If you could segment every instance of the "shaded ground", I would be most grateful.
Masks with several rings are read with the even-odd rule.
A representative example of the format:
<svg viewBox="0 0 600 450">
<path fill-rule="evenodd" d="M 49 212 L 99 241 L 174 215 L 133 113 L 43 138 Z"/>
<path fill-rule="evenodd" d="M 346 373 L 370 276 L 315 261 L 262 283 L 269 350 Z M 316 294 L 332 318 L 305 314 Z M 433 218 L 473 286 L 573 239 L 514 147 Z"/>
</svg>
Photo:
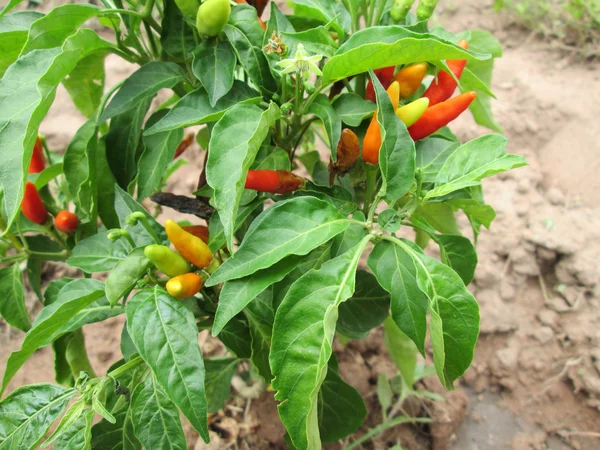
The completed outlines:
<svg viewBox="0 0 600 450">
<path fill-rule="evenodd" d="M 451 448 L 455 450 L 512 449 L 595 449 L 600 447 L 600 293 L 599 289 L 600 217 L 597 202 L 600 189 L 600 147 L 597 138 L 600 128 L 600 70 L 569 55 L 548 50 L 546 43 L 528 38 L 530 34 L 513 26 L 507 17 L 495 15 L 486 3 L 471 0 L 463 2 L 440 2 L 447 7 L 443 25 L 453 32 L 472 27 L 492 30 L 505 46 L 505 56 L 498 61 L 494 84 L 496 115 L 510 140 L 509 151 L 526 155 L 531 166 L 483 182 L 487 201 L 499 214 L 490 231 L 483 231 L 478 245 L 479 263 L 472 289 L 481 305 L 482 328 L 474 362 L 455 393 L 449 394 L 447 402 L 435 404 L 414 402 L 407 406 L 412 412 L 433 417 L 436 424 L 430 427 L 396 427 L 363 448 L 384 449 L 398 442 L 410 450 Z M 213 419 L 213 449 L 235 444 L 241 448 L 283 448 L 283 432 L 271 394 L 266 392 L 247 409 L 247 400 L 237 398 Z M 374 393 L 377 376 L 380 372 L 395 373 L 383 347 L 380 329 L 364 340 L 352 342 L 344 349 L 337 347 L 342 375 L 366 397 L 369 409 L 368 426 L 376 425 L 381 417 Z M 118 348 L 123 318 L 116 318 L 101 324 L 85 326 L 86 342 L 94 368 L 100 373 L 121 356 Z M 61 91 L 49 117 L 41 127 L 52 148 L 63 148 L 83 120 Z M 28 383 L 53 380 L 52 351 L 48 348 L 38 351 L 10 383 L 9 390 Z M 196 147 L 185 153 L 190 162 L 177 176 L 172 189 L 178 193 L 188 193 L 194 188 L 202 156 Z M 23 333 L 0 328 L 0 363 L 3 367 L 9 353 L 19 347 Z M 108 82 L 120 79 L 132 70 L 116 59 L 107 59 Z M 461 119 L 457 126 L 459 136 L 469 139 L 486 132 L 473 124 L 470 118 Z M 202 334 L 203 351 L 208 354 L 220 350 Z M 426 380 L 427 389 L 442 393 L 435 380 Z M 60 276 L 49 267 L 45 275 L 48 279 Z"/>
</svg>

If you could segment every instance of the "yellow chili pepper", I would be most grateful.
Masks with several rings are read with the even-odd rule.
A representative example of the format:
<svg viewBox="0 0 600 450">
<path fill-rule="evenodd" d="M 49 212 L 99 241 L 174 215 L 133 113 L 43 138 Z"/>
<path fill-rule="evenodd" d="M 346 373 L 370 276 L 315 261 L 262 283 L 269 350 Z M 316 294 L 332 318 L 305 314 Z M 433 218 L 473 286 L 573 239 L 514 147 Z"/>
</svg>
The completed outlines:
<svg viewBox="0 0 600 450">
<path fill-rule="evenodd" d="M 167 292 L 172 296 L 178 299 L 181 299 L 193 296 L 200 291 L 202 284 L 202 277 L 194 273 L 187 273 L 171 278 L 166 284 Z"/>
<path fill-rule="evenodd" d="M 188 261 L 200 268 L 208 266 L 213 258 L 210 248 L 199 238 L 184 230 L 175 222 L 171 220 L 167 220 L 165 223 L 165 230 L 170 241 L 180 254 Z"/>
<path fill-rule="evenodd" d="M 403 68 L 394 76 L 394 80 L 400 84 L 400 98 L 408 98 L 418 89 L 427 72 L 427 63 L 421 62 Z"/>
<path fill-rule="evenodd" d="M 420 98 L 406 105 L 401 107 L 396 110 L 396 114 L 404 124 L 408 127 L 415 123 L 423 114 L 428 107 L 429 103 L 429 98 Z"/>
</svg>

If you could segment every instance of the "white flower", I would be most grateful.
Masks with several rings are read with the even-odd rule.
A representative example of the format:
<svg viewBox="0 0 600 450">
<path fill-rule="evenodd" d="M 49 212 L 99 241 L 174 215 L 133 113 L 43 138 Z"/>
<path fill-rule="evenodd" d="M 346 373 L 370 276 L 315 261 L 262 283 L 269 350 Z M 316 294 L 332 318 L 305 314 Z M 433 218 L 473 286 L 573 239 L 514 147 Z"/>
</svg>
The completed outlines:
<svg viewBox="0 0 600 450">
<path fill-rule="evenodd" d="M 322 55 L 317 55 L 309 56 L 302 44 L 299 44 L 293 58 L 283 60 L 276 63 L 284 69 L 281 72 L 282 74 L 297 73 L 301 76 L 307 77 L 311 73 L 322 77 L 322 73 L 317 64 L 323 57 Z"/>
</svg>

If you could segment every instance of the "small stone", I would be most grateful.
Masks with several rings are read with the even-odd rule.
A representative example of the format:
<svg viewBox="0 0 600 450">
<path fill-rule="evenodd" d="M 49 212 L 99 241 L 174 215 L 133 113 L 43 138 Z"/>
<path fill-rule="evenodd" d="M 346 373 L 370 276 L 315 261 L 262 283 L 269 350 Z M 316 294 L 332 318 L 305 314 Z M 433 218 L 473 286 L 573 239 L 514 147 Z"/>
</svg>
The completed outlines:
<svg viewBox="0 0 600 450">
<path fill-rule="evenodd" d="M 514 286 L 507 282 L 504 282 L 500 284 L 500 297 L 506 302 L 510 302 L 514 300 L 516 294 L 516 290 Z"/>
<path fill-rule="evenodd" d="M 526 126 L 528 130 L 532 133 L 537 133 L 539 130 L 539 125 L 535 121 L 530 118 L 527 118 L 526 121 Z"/>
<path fill-rule="evenodd" d="M 547 199 L 549 200 L 551 204 L 556 205 L 563 205 L 565 201 L 565 197 L 563 193 L 558 188 L 554 187 L 548 190 L 546 194 Z"/>
<path fill-rule="evenodd" d="M 517 185 L 517 191 L 524 194 L 530 191 L 531 185 L 529 179 L 525 178 L 521 178 L 523 179 L 520 179 Z"/>
<path fill-rule="evenodd" d="M 545 325 L 555 328 L 557 325 L 559 318 L 559 314 L 553 310 L 547 309 L 543 309 L 538 313 L 537 317 L 540 322 Z"/>
<path fill-rule="evenodd" d="M 530 210 L 530 206 L 528 202 L 520 202 L 515 205 L 515 211 L 519 217 L 525 217 L 528 213 Z"/>
<path fill-rule="evenodd" d="M 544 261 L 551 262 L 555 261 L 557 256 L 555 252 L 546 248 L 542 247 L 538 247 L 536 250 L 537 254 L 540 259 Z"/>
<path fill-rule="evenodd" d="M 471 420 L 476 423 L 482 422 L 483 418 L 480 412 L 475 411 L 471 413 Z"/>
<path fill-rule="evenodd" d="M 496 290 L 490 289 L 486 289 L 478 292 L 477 297 L 481 310 L 481 320 L 480 329 L 482 334 L 505 333 L 514 330 L 517 326 L 515 317 L 507 310 L 507 306 L 503 302 L 499 294 Z"/>
<path fill-rule="evenodd" d="M 477 265 L 475 275 L 475 281 L 476 285 L 480 288 L 489 288 L 495 286 L 500 279 L 500 275 L 495 265 L 491 264 L 481 263 Z M 482 260 L 481 255 L 479 260 Z"/>
<path fill-rule="evenodd" d="M 515 391 L 517 387 L 517 382 L 514 378 L 506 377 L 499 380 L 499 384 L 504 388 L 509 391 Z"/>
<path fill-rule="evenodd" d="M 532 333 L 532 337 L 538 341 L 543 344 L 549 342 L 554 336 L 554 332 L 551 327 L 545 326 L 543 326 L 538 328 Z"/>
</svg>

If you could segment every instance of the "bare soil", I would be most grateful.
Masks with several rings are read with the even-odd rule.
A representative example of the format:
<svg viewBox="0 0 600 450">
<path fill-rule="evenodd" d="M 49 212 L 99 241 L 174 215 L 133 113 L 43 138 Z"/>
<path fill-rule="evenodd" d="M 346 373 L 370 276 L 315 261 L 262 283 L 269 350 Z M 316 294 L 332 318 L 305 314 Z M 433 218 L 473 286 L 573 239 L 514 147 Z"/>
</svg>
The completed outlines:
<svg viewBox="0 0 600 450">
<path fill-rule="evenodd" d="M 497 63 L 494 82 L 496 116 L 509 140 L 509 152 L 526 155 L 530 166 L 484 181 L 486 199 L 498 212 L 490 231 L 482 232 L 478 245 L 479 263 L 472 289 L 481 305 L 481 333 L 473 364 L 454 392 L 445 393 L 433 377 L 425 380 L 419 388 L 445 395 L 447 402 L 409 402 L 407 411 L 434 419 L 432 426 L 398 426 L 362 446 L 366 449 L 384 449 L 398 443 L 408 450 L 435 449 L 471 450 L 498 449 L 600 449 L 600 212 L 598 205 L 600 186 L 600 120 L 600 67 L 580 60 L 575 55 L 550 49 L 548 43 L 530 37 L 530 33 L 515 26 L 509 17 L 493 13 L 490 2 L 470 0 L 461 2 L 441 1 L 443 25 L 452 31 L 481 28 L 495 33 L 506 50 Z M 191 449 L 225 448 L 284 449 L 283 434 L 272 393 L 264 392 L 257 400 L 235 398 L 219 413 L 211 418 L 212 446 L 205 446 L 187 426 Z M 383 344 L 381 330 L 374 330 L 368 338 L 335 347 L 343 377 L 365 396 L 370 414 L 362 432 L 381 421 L 375 390 L 378 373 L 395 374 Z M 86 343 L 94 369 L 100 374 L 121 357 L 119 347 L 123 318 L 85 327 Z M 64 148 L 83 121 L 64 92 L 60 90 L 54 107 L 41 129 L 54 149 Z M 10 382 L 9 391 L 24 384 L 54 380 L 52 349 L 46 348 L 38 351 Z M 175 193 L 188 193 L 194 189 L 202 157 L 198 148 L 191 148 L 185 155 L 191 164 L 181 169 L 171 186 Z M 23 334 L 0 325 L 0 363 L 3 367 L 9 354 L 19 347 Z M 107 81 L 110 85 L 135 69 L 114 58 L 107 58 Z M 467 117 L 456 122 L 458 135 L 467 140 L 487 132 Z M 205 355 L 218 353 L 222 348 L 203 334 L 200 338 Z M 44 277 L 48 280 L 65 274 L 65 268 L 47 264 Z M 40 308 L 31 294 L 27 301 L 34 315 Z"/>
</svg>

